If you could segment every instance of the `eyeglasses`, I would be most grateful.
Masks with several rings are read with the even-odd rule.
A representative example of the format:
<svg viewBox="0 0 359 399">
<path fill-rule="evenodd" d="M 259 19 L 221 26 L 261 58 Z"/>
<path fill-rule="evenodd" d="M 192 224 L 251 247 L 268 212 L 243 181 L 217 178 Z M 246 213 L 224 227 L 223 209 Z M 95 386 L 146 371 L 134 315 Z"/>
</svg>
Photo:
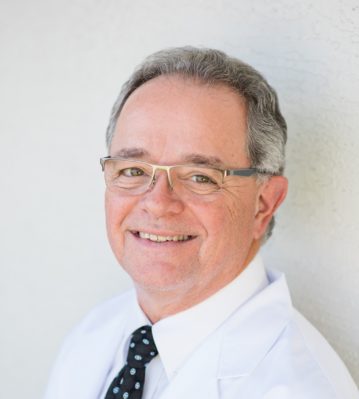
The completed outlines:
<svg viewBox="0 0 359 399">
<path fill-rule="evenodd" d="M 194 165 L 175 165 L 171 166 L 155 165 L 141 161 L 109 156 L 100 159 L 101 164 L 107 187 L 131 195 L 137 195 L 145 192 L 156 183 L 156 171 L 166 171 L 170 188 L 179 193 L 184 191 L 188 191 L 200 195 L 205 195 L 213 193 L 220 190 L 223 186 L 225 177 L 230 176 L 234 176 L 249 177 L 261 173 L 256 168 L 224 169 Z"/>
</svg>

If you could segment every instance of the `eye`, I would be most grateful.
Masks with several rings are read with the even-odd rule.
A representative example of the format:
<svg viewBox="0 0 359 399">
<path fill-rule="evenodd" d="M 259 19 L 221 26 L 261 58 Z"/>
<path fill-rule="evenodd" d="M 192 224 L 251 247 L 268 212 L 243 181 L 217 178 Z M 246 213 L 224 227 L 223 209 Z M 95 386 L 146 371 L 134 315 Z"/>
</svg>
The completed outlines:
<svg viewBox="0 0 359 399">
<path fill-rule="evenodd" d="M 205 175 L 193 175 L 192 177 L 191 175 L 191 180 L 196 183 L 201 184 L 211 184 L 216 185 L 217 183 L 209 177 Z"/>
<path fill-rule="evenodd" d="M 119 176 L 132 177 L 137 177 L 142 176 L 146 173 L 143 170 L 137 167 L 129 167 L 131 168 L 126 168 L 119 171 Z"/>
</svg>

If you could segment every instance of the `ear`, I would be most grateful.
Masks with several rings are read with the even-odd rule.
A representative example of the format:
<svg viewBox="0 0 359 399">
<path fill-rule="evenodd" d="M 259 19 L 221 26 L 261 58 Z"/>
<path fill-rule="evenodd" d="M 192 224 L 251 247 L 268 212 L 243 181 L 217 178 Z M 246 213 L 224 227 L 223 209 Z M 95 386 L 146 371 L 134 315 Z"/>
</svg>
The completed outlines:
<svg viewBox="0 0 359 399">
<path fill-rule="evenodd" d="M 287 179 L 283 176 L 271 176 L 267 181 L 263 182 L 259 188 L 258 192 L 257 201 L 257 206 L 255 218 L 255 222 L 254 235 L 256 239 L 260 239 L 264 234 L 271 219 L 277 209 L 281 204 L 284 200 L 286 196 L 288 188 L 288 183 Z"/>
</svg>

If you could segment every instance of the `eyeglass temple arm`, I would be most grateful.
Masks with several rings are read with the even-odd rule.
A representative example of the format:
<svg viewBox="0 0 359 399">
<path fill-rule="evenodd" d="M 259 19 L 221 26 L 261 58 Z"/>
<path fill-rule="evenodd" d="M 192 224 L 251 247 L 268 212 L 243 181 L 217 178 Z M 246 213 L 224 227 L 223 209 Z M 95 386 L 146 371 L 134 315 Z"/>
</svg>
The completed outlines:
<svg viewBox="0 0 359 399">
<path fill-rule="evenodd" d="M 244 169 L 239 169 L 225 170 L 225 176 L 241 176 L 248 177 L 258 173 L 258 170 L 255 168 L 246 168 Z"/>
</svg>

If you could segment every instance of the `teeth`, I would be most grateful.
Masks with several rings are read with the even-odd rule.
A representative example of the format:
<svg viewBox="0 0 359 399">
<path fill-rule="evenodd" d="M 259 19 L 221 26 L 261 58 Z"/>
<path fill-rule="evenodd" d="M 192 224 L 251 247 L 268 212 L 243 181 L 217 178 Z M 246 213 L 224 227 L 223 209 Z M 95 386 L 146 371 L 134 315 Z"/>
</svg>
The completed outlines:
<svg viewBox="0 0 359 399">
<path fill-rule="evenodd" d="M 143 232 L 138 232 L 139 236 L 144 239 L 148 239 L 155 242 L 177 241 L 184 241 L 188 240 L 190 236 L 186 235 L 168 236 L 163 236 L 152 234 L 147 233 Z"/>
</svg>

